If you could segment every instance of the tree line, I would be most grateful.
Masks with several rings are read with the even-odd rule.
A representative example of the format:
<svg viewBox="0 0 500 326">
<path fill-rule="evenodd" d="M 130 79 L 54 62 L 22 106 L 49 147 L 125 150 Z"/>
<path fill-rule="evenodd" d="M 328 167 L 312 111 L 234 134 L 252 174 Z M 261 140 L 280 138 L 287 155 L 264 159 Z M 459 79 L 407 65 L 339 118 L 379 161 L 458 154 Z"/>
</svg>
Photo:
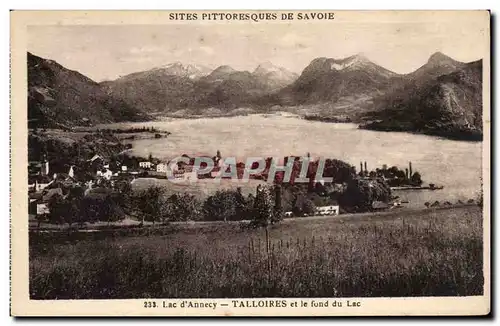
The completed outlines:
<svg viewBox="0 0 500 326">
<path fill-rule="evenodd" d="M 51 223 L 72 225 L 99 222 L 117 222 L 129 216 L 144 223 L 146 221 L 155 224 L 188 221 L 231 221 L 250 220 L 254 226 L 263 226 L 281 221 L 288 210 L 295 216 L 314 216 L 317 206 L 340 205 L 345 212 L 356 212 L 371 211 L 374 200 L 388 202 L 391 198 L 391 188 L 382 180 L 368 180 L 355 177 L 341 186 L 332 184 L 323 185 L 318 182 L 312 191 L 307 184 L 263 184 L 258 186 L 255 194 L 243 195 L 241 188 L 220 190 L 203 200 L 189 193 L 179 193 L 167 195 L 165 188 L 154 186 L 138 192 L 132 191 L 130 183 L 125 180 L 117 182 L 112 186 L 97 188 L 87 194 L 79 187 L 71 188 L 66 196 L 54 196 L 49 203 L 50 214 L 48 218 Z"/>
<path fill-rule="evenodd" d="M 253 220 L 258 225 L 265 225 L 275 223 L 283 219 L 284 213 L 282 205 L 281 186 L 264 185 L 257 187 L 256 195 L 251 194 L 246 197 L 241 193 L 241 188 L 234 190 L 220 190 L 202 201 L 195 196 L 187 193 L 177 193 L 167 197 L 165 188 L 154 186 L 137 193 L 132 192 L 130 184 L 126 181 L 117 183 L 111 188 L 96 188 L 89 194 L 85 194 L 82 187 L 72 187 L 66 196 L 56 195 L 51 198 L 48 204 L 50 215 L 39 217 L 39 222 L 46 221 L 55 224 L 81 225 L 85 223 L 106 222 L 110 223 L 122 220 L 127 216 L 131 216 L 142 222 L 162 223 L 186 221 L 222 221 Z"/>
</svg>

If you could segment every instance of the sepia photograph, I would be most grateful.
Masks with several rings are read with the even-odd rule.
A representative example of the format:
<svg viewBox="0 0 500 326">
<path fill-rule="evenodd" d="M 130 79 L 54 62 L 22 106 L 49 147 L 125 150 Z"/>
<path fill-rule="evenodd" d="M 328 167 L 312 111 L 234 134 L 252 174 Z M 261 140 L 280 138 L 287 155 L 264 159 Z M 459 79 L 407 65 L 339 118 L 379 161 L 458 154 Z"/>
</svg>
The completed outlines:
<svg viewBox="0 0 500 326">
<path fill-rule="evenodd" d="M 353 12 L 331 11 L 177 11 L 137 14 L 137 22 L 128 14 L 93 12 L 42 13 L 13 11 L 19 25 L 13 69 L 17 100 L 13 100 L 12 115 L 16 162 L 12 161 L 14 197 L 12 242 L 25 241 L 23 261 L 14 254 L 26 279 L 18 278 L 29 302 L 61 304 L 67 300 L 108 300 L 139 299 L 136 307 L 160 314 L 169 309 L 207 309 L 215 315 L 250 307 L 258 316 L 260 308 L 292 310 L 304 307 L 329 316 L 337 308 L 363 309 L 363 298 L 479 298 L 483 314 L 489 313 L 489 273 L 490 111 L 489 104 L 490 16 L 488 11 Z"/>
</svg>

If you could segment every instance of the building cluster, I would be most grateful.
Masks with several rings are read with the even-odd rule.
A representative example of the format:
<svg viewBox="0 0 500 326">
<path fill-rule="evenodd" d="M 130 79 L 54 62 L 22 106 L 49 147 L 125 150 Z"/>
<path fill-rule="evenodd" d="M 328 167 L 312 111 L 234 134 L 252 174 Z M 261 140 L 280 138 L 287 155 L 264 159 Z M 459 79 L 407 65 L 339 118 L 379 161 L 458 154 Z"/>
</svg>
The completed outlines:
<svg viewBox="0 0 500 326">
<path fill-rule="evenodd" d="M 125 180 L 129 183 L 138 176 L 142 172 L 138 169 L 130 168 L 126 165 L 116 161 L 111 162 L 100 155 L 96 154 L 82 163 L 63 167 L 59 166 L 52 167 L 47 159 L 43 159 L 40 161 L 33 161 L 28 163 L 28 184 L 29 214 L 38 216 L 50 214 L 49 203 L 54 196 L 60 196 L 65 199 L 70 193 L 72 188 L 82 188 L 85 195 L 91 195 L 93 191 L 102 188 L 114 187 L 116 180 Z"/>
<path fill-rule="evenodd" d="M 340 214 L 340 206 L 338 205 L 330 205 L 326 206 L 319 206 L 315 207 L 314 214 L 312 215 L 317 216 L 336 216 Z M 288 211 L 284 213 L 285 218 L 286 217 L 294 217 L 295 215 L 292 211 Z M 304 217 L 308 216 L 308 214 L 303 214 Z"/>
<path fill-rule="evenodd" d="M 173 176 L 180 180 L 195 180 L 199 178 L 218 178 L 223 171 L 224 163 L 219 151 L 214 157 L 205 156 L 204 161 L 209 163 L 213 162 L 212 169 L 205 174 L 200 174 L 194 167 L 197 159 L 184 154 L 186 160 L 173 164 L 150 157 L 146 159 L 125 156 L 120 159 L 108 159 L 100 155 L 96 154 L 84 161 L 70 166 L 52 166 L 46 158 L 39 161 L 29 162 L 28 167 L 28 183 L 29 211 L 30 215 L 46 215 L 50 213 L 49 204 L 54 196 L 65 198 L 70 194 L 72 188 L 79 188 L 83 190 L 85 196 L 89 195 L 101 188 L 113 188 L 118 180 L 124 180 L 131 183 L 137 177 L 152 177 L 165 178 L 168 170 L 171 169 Z M 406 171 L 400 171 L 394 167 L 390 168 L 384 167 L 375 171 L 368 171 L 366 162 L 361 164 L 360 176 L 364 178 L 382 177 L 386 179 L 401 177 L 407 180 L 413 173 L 411 163 Z M 338 205 L 316 207 L 314 215 L 339 215 L 339 209 Z M 375 203 L 373 209 L 380 210 L 402 205 L 397 200 L 389 204 L 379 202 Z M 266 166 L 261 173 L 251 177 L 266 179 L 271 163 L 271 157 L 265 160 Z M 294 161 L 294 170 L 300 167 L 301 157 L 284 157 L 284 165 L 290 159 Z M 237 162 L 237 172 L 239 179 L 244 174 L 245 163 Z M 289 217 L 293 216 L 293 212 L 285 212 L 285 216 Z M 204 169 L 206 163 L 202 163 L 199 169 Z"/>
</svg>

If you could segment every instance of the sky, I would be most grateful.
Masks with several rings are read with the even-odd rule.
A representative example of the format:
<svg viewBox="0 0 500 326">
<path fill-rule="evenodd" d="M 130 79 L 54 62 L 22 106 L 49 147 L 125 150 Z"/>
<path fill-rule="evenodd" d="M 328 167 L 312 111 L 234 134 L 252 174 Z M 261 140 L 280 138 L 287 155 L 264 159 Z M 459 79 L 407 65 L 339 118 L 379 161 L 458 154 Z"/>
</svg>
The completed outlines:
<svg viewBox="0 0 500 326">
<path fill-rule="evenodd" d="M 214 68 L 221 65 L 229 65 L 236 69 L 253 71 L 259 63 L 270 62 L 299 74 L 315 57 L 326 57 L 339 59 L 360 53 L 381 66 L 398 73 L 408 73 L 425 64 L 431 54 L 439 51 L 459 61 L 468 62 L 481 59 L 485 49 L 476 45 L 483 27 L 473 21 L 448 21 L 404 22 L 343 22 L 339 23 L 323 22 L 295 24 L 283 23 L 279 24 L 265 23 L 215 24 L 192 23 L 153 25 L 50 25 L 28 26 L 28 51 L 44 58 L 54 60 L 67 68 L 78 71 L 96 81 L 112 80 L 130 73 L 147 70 L 174 62 L 205 65 Z"/>
</svg>

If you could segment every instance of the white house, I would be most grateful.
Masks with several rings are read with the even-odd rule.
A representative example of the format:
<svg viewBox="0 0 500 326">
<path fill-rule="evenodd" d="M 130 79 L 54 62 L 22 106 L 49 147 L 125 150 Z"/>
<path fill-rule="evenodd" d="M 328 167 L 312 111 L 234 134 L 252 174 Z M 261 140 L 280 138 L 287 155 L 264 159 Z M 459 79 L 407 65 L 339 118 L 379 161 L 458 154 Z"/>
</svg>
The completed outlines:
<svg viewBox="0 0 500 326">
<path fill-rule="evenodd" d="M 127 172 L 127 166 L 126 165 L 122 165 L 121 167 L 121 171 L 123 172 Z"/>
<path fill-rule="evenodd" d="M 144 162 L 139 162 L 139 167 L 141 168 L 150 169 L 152 165 L 152 162 L 146 161 L 142 161 Z"/>
<path fill-rule="evenodd" d="M 337 205 L 332 205 L 330 206 L 322 206 L 316 207 L 316 215 L 339 215 L 339 206 Z"/>
<path fill-rule="evenodd" d="M 35 183 L 31 185 L 28 186 L 33 189 L 34 189 L 34 191 L 38 192 L 44 189 L 50 185 L 51 185 L 53 181 L 51 181 L 48 183 L 38 183 L 38 181 L 35 181 Z"/>
<path fill-rule="evenodd" d="M 28 187 L 36 192 L 38 192 L 46 188 L 51 185 L 54 181 L 54 179 L 50 179 L 49 177 L 45 176 L 38 176 L 38 177 L 34 179 L 34 181 L 30 184 L 28 184 Z"/>
<path fill-rule="evenodd" d="M 37 215 L 42 215 L 49 214 L 50 212 L 49 208 L 47 203 L 37 203 L 36 208 Z"/>
<path fill-rule="evenodd" d="M 159 163 L 156 167 L 156 171 L 158 172 L 165 173 L 167 172 L 168 165 L 165 163 Z"/>
<path fill-rule="evenodd" d="M 97 171 L 97 175 L 98 177 L 102 177 L 107 180 L 110 180 L 113 174 L 111 170 L 107 169 L 103 170 L 101 170 Z"/>
<path fill-rule="evenodd" d="M 42 169 L 41 171 L 42 175 L 48 175 L 50 170 L 49 166 L 49 162 L 48 161 L 44 161 L 42 164 Z"/>
</svg>

